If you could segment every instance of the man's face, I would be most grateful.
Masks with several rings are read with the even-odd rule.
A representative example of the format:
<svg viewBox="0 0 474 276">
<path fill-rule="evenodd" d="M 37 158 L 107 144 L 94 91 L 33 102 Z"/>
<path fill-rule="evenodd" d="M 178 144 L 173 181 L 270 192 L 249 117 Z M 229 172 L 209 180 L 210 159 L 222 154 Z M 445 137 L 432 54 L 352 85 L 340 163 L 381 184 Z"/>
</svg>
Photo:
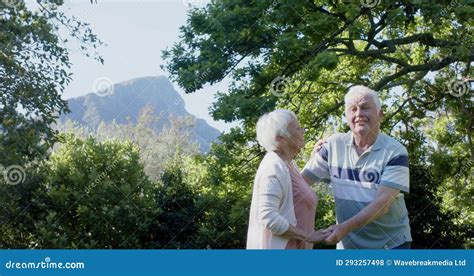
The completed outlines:
<svg viewBox="0 0 474 276">
<path fill-rule="evenodd" d="M 358 134 L 363 136 L 367 135 L 371 132 L 377 132 L 380 128 L 380 124 L 382 117 L 382 112 L 377 110 L 376 104 L 373 99 L 370 95 L 360 95 L 352 100 L 348 105 L 346 109 L 346 118 L 350 128 L 354 134 Z"/>
</svg>

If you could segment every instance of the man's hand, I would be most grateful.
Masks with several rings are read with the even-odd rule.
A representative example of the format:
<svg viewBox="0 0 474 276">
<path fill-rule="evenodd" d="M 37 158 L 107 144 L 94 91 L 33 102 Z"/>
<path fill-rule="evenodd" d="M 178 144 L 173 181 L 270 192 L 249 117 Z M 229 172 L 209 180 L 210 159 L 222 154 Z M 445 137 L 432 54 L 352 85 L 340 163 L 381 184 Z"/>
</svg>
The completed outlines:
<svg viewBox="0 0 474 276">
<path fill-rule="evenodd" d="M 310 234 L 306 240 L 306 242 L 313 243 L 319 243 L 324 242 L 325 239 L 329 236 L 330 232 L 325 229 L 321 229 L 316 231 L 314 231 L 311 235 Z"/>
<path fill-rule="evenodd" d="M 330 227 L 334 228 L 333 229 L 332 232 L 325 240 L 326 243 L 331 244 L 335 244 L 342 240 L 349 232 L 347 227 L 346 227 L 342 224 L 338 224 Z"/>
<path fill-rule="evenodd" d="M 306 240 L 306 242 L 315 243 L 320 243 L 324 242 L 326 238 L 330 235 L 333 229 L 333 226 L 332 226 L 325 229 L 315 230 Z"/>
</svg>

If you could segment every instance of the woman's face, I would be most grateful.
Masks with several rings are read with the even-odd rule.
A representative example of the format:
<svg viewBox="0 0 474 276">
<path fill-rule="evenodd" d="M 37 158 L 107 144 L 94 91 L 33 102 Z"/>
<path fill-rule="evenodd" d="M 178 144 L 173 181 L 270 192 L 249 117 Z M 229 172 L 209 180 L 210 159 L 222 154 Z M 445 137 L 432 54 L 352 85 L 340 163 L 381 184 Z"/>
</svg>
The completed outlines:
<svg viewBox="0 0 474 276">
<path fill-rule="evenodd" d="M 305 129 L 301 127 L 298 121 L 296 120 L 292 120 L 288 126 L 288 131 L 291 137 L 286 139 L 286 142 L 288 149 L 294 152 L 299 152 L 304 146 L 304 135 Z"/>
</svg>

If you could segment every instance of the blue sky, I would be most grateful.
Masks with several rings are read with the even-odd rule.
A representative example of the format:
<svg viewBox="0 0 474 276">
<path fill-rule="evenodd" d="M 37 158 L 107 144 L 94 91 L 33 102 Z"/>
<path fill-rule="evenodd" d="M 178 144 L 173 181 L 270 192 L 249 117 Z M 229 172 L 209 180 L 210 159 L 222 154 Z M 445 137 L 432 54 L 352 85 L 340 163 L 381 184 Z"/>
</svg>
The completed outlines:
<svg viewBox="0 0 474 276">
<path fill-rule="evenodd" d="M 161 51 L 170 46 L 179 39 L 179 27 L 185 24 L 187 9 L 191 6 L 203 6 L 208 2 L 204 0 L 143 0 L 139 1 L 131 0 L 97 0 L 98 4 L 91 5 L 89 0 L 65 0 L 64 11 L 68 14 L 73 15 L 82 21 L 89 23 L 95 34 L 107 45 L 100 48 L 99 53 L 105 60 L 104 65 L 82 54 L 76 42 L 70 44 L 73 80 L 66 89 L 62 98 L 66 99 L 79 96 L 93 92 L 94 81 L 100 78 L 107 78 L 116 83 L 139 77 L 148 76 L 167 75 L 159 67 L 164 63 L 161 57 Z M 208 108 L 214 100 L 214 96 L 217 91 L 227 91 L 227 81 L 219 84 L 205 87 L 196 93 L 185 95 L 182 89 L 175 84 L 175 88 L 184 99 L 188 111 L 198 117 L 205 119 L 211 125 L 223 131 L 227 130 L 236 125 L 213 120 L 208 113 Z"/>
</svg>

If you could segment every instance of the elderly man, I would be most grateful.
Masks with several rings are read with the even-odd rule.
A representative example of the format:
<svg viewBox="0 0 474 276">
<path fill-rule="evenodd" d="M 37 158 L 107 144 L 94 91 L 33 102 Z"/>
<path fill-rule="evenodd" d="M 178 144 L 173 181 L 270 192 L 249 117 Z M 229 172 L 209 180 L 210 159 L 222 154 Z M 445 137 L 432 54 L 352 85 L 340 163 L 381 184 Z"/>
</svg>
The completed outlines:
<svg viewBox="0 0 474 276">
<path fill-rule="evenodd" d="M 400 191 L 409 192 L 409 179 L 408 156 L 407 151 L 403 145 L 394 139 L 380 132 L 380 125 L 383 115 L 380 102 L 377 93 L 364 86 L 353 86 L 345 96 L 345 115 L 351 131 L 345 134 L 336 134 L 328 138 L 326 143 L 311 158 L 304 168 L 302 173 L 305 180 L 310 184 L 319 181 L 332 184 L 335 199 L 337 224 L 331 227 L 332 233 L 326 238 L 326 242 L 332 244 L 337 243 L 337 249 L 359 248 L 374 249 L 383 249 L 410 248 L 411 237 L 408 214 L 403 195 Z"/>
</svg>

